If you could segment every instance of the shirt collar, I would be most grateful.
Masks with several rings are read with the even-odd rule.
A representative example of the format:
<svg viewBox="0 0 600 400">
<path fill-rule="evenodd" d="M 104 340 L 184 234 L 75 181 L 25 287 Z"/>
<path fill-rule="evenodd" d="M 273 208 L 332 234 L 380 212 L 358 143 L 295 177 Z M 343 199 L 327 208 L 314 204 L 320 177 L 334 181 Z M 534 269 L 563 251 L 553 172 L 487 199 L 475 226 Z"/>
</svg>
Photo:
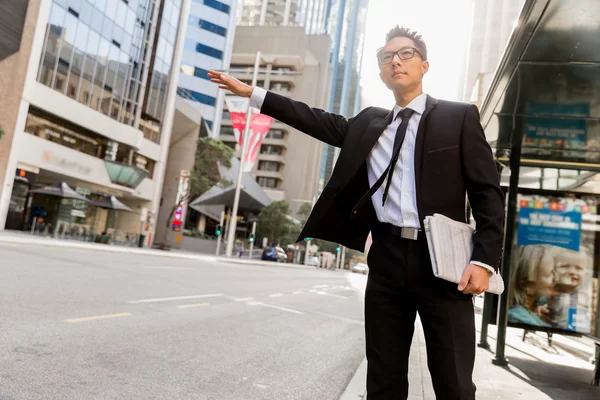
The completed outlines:
<svg viewBox="0 0 600 400">
<path fill-rule="evenodd" d="M 423 114 L 426 108 L 427 95 L 423 92 L 422 94 L 413 99 L 407 106 L 406 108 L 409 108 L 419 114 Z M 395 119 L 398 115 L 398 114 L 403 108 L 397 105 L 395 105 L 393 112 L 393 118 Z"/>
</svg>

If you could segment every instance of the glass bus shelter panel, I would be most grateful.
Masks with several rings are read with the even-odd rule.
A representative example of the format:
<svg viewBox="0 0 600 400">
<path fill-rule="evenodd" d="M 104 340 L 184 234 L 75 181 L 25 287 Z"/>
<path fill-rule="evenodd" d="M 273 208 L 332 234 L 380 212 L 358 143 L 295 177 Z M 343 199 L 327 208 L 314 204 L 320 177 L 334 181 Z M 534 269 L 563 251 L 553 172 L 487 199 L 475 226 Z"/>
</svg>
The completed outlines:
<svg viewBox="0 0 600 400">
<path fill-rule="evenodd" d="M 598 7 L 598 0 L 552 0 L 548 5 L 543 17 L 537 27 L 521 60 L 553 62 L 600 62 L 600 7 Z"/>
</svg>

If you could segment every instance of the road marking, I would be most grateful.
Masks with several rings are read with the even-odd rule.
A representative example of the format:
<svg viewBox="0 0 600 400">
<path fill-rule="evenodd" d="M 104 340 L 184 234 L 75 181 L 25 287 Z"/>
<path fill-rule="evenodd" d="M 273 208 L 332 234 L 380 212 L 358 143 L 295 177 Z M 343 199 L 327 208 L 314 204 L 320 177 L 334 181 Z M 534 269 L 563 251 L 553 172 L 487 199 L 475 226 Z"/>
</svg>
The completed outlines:
<svg viewBox="0 0 600 400">
<path fill-rule="evenodd" d="M 206 306 L 210 305 L 210 303 L 197 303 L 195 304 L 191 304 L 181 305 L 177 306 L 177 308 L 182 309 L 195 307 L 199 307 Z"/>
<path fill-rule="evenodd" d="M 237 298 L 233 297 L 232 299 L 237 302 L 245 302 L 253 300 L 253 298 L 252 297 L 242 298 Z"/>
<path fill-rule="evenodd" d="M 122 317 L 128 316 L 132 315 L 129 313 L 118 313 L 114 314 L 111 314 L 94 316 L 77 318 L 68 319 L 64 320 L 64 322 L 73 323 L 83 322 L 97 320 Z"/>
<path fill-rule="evenodd" d="M 298 314 L 304 314 L 304 313 L 299 311 L 287 308 L 277 306 L 260 302 L 249 302 L 246 304 L 253 306 L 258 305 L 266 307 L 268 307 L 276 309 L 293 313 Z"/>
<path fill-rule="evenodd" d="M 349 297 L 333 294 L 321 291 L 319 291 L 315 293 L 319 295 L 324 295 L 334 297 L 345 299 L 349 299 Z"/>
<path fill-rule="evenodd" d="M 300 294 L 304 292 L 301 291 L 296 291 L 292 293 L 295 295 Z"/>
<path fill-rule="evenodd" d="M 313 285 L 313 288 L 325 288 L 329 286 L 330 285 Z"/>
<path fill-rule="evenodd" d="M 277 293 L 269 295 L 269 297 L 280 297 L 284 295 L 281 293 Z"/>
<path fill-rule="evenodd" d="M 193 270 L 196 268 L 186 267 L 172 267 L 154 266 L 145 266 L 142 268 L 147 269 L 157 269 L 176 270 Z"/>
<path fill-rule="evenodd" d="M 182 300 L 196 299 L 203 298 L 220 297 L 225 295 L 221 293 L 216 294 L 194 295 L 186 296 L 162 298 L 144 299 L 140 300 L 128 301 L 129 304 L 154 303 L 159 302 L 175 301 Z"/>
<path fill-rule="evenodd" d="M 269 387 L 267 386 L 262 384 L 254 383 L 253 382 L 253 386 L 260 389 L 266 389 Z"/>
</svg>

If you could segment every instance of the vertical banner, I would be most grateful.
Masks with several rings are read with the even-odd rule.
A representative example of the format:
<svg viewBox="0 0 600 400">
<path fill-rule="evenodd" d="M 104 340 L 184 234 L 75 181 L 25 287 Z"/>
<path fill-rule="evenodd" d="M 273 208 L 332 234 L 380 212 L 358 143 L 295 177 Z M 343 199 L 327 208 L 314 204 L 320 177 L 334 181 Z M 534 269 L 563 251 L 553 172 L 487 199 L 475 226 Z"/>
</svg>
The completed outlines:
<svg viewBox="0 0 600 400">
<path fill-rule="evenodd" d="M 244 162 L 244 172 L 250 172 L 255 164 L 259 149 L 273 122 L 273 118 L 263 114 L 253 113 L 251 120 L 250 133 L 250 141 L 247 153 Z M 242 147 L 243 143 L 243 137 L 246 121 L 246 113 L 249 106 L 249 100 L 245 98 L 230 96 L 226 96 L 225 100 L 231 117 L 234 133 L 239 146 Z"/>
<path fill-rule="evenodd" d="M 597 209 L 595 201 L 567 198 L 546 198 L 539 196 L 520 196 L 517 241 L 511 267 L 509 285 L 509 322 L 515 326 L 528 325 L 528 329 L 543 328 L 551 328 L 590 334 L 595 323 L 592 319 L 594 314 L 594 287 L 595 283 L 594 270 L 600 268 L 594 261 L 596 226 L 587 222 L 595 221 Z"/>
</svg>

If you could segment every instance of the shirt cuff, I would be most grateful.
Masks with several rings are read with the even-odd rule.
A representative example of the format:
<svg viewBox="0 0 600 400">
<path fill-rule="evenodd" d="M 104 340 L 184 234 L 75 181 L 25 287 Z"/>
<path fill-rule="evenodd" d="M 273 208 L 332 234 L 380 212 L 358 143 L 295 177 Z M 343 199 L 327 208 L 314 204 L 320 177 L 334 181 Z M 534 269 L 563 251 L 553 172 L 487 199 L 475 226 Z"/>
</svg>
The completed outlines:
<svg viewBox="0 0 600 400">
<path fill-rule="evenodd" d="M 266 97 L 267 92 L 265 89 L 258 87 L 254 87 L 250 100 L 249 104 L 250 106 L 259 110 L 261 109 L 263 104 Z"/>
<path fill-rule="evenodd" d="M 470 263 L 474 265 L 476 265 L 482 267 L 486 269 L 492 273 L 493 273 L 497 272 L 489 265 L 481 262 L 475 261 L 471 261 Z"/>
</svg>

